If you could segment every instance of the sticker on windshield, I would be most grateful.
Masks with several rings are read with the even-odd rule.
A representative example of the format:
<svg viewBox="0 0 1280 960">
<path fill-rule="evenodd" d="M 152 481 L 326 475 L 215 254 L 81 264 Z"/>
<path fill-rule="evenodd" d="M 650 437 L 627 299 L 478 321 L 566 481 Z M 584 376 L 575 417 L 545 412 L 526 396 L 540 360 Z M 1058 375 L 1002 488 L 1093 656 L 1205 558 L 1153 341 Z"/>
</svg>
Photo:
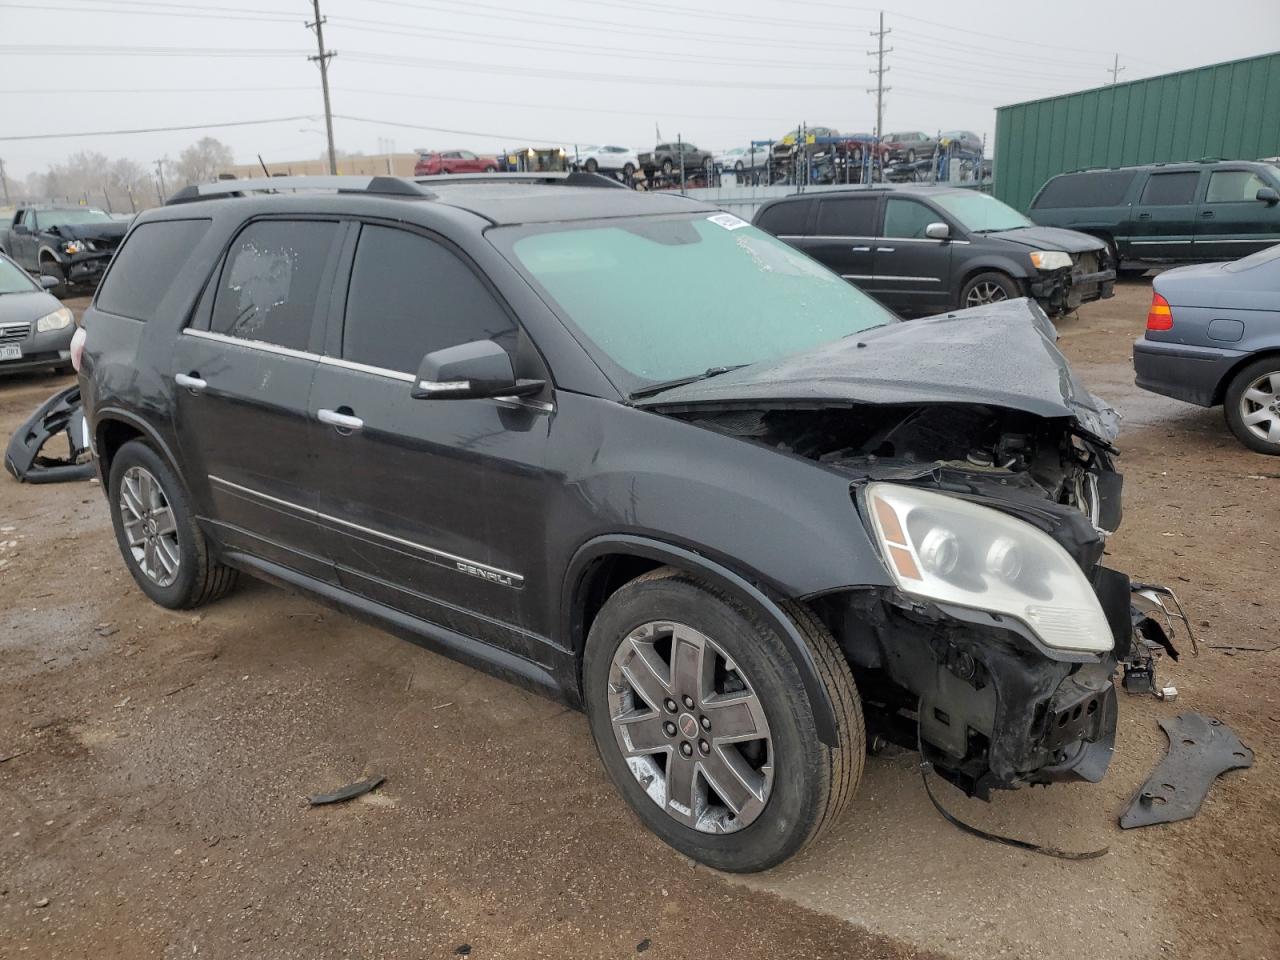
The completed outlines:
<svg viewBox="0 0 1280 960">
<path fill-rule="evenodd" d="M 749 226 L 748 222 L 730 213 L 719 213 L 706 218 L 711 222 L 715 223 L 730 231 Z"/>
</svg>

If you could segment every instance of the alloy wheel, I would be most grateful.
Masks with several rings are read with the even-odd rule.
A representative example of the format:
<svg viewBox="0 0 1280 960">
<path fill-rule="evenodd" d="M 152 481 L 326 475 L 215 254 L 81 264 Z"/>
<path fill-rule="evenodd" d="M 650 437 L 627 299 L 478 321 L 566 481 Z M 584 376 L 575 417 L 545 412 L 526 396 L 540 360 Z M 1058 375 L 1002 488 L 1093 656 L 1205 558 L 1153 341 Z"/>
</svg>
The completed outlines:
<svg viewBox="0 0 1280 960">
<path fill-rule="evenodd" d="M 180 567 L 180 551 L 173 511 L 160 485 L 154 476 L 143 467 L 134 465 L 128 469 L 121 480 L 119 506 L 128 547 L 135 563 L 147 578 L 160 587 L 167 587 L 175 581 Z"/>
<path fill-rule="evenodd" d="M 1280 443 L 1280 372 L 1269 372 L 1258 378 L 1249 385 L 1241 396 L 1239 410 L 1241 420 L 1248 430 L 1267 443 Z"/>
<path fill-rule="evenodd" d="M 616 741 L 633 775 L 652 801 L 678 822 L 704 833 L 731 833 L 746 827 L 758 817 L 768 802 L 773 782 L 774 761 L 771 737 L 763 706 L 746 677 L 724 650 L 703 633 L 681 623 L 657 621 L 641 625 L 624 638 L 614 655 L 609 673 L 609 710 Z"/>
<path fill-rule="evenodd" d="M 990 281 L 985 281 L 974 286 L 969 292 L 966 299 L 966 306 L 970 307 L 983 305 L 1008 300 L 1008 295 L 1000 285 Z"/>
</svg>

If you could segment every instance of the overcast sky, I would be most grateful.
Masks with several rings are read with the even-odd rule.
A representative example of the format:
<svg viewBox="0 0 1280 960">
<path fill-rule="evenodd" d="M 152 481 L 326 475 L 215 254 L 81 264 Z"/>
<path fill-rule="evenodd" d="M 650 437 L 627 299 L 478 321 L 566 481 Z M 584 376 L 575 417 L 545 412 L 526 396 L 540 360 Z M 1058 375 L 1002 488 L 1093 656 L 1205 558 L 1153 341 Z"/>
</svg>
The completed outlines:
<svg viewBox="0 0 1280 960">
<path fill-rule="evenodd" d="M 379 152 L 390 139 L 397 149 L 462 146 L 488 151 L 540 142 L 653 145 L 655 128 L 712 150 L 776 136 L 799 122 L 869 132 L 875 123 L 871 50 L 878 8 L 824 0 L 524 0 L 322 0 L 327 45 L 338 52 L 330 70 L 337 145 L 348 152 Z M 313 34 L 304 27 L 311 0 L 163 0 L 0 0 L 0 137 L 291 118 L 264 125 L 208 128 L 246 163 L 261 153 L 268 162 L 318 156 L 324 146 L 322 108 Z M 1280 49 L 1279 0 L 1133 2 L 988 0 L 980 5 L 916 0 L 899 12 L 888 9 L 885 129 L 969 129 L 993 137 L 996 105 L 1083 89 L 1107 82 L 1114 54 L 1120 53 L 1121 81 Z M 202 133 L 193 131 L 0 142 L 10 175 L 21 177 L 82 148 L 149 162 L 178 153 Z"/>
</svg>

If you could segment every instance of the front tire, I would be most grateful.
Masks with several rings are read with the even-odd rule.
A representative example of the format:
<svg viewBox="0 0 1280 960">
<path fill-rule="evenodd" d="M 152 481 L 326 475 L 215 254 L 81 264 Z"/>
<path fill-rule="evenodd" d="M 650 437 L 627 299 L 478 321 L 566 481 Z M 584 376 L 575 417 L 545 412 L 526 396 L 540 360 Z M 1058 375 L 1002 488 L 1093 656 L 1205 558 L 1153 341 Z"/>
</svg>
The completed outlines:
<svg viewBox="0 0 1280 960">
<path fill-rule="evenodd" d="M 146 595 L 157 604 L 172 609 L 187 609 L 202 605 L 226 594 L 235 584 L 237 571 L 212 559 L 207 541 L 197 522 L 184 487 L 167 463 L 147 443 L 136 439 L 121 446 L 112 459 L 109 480 L 109 507 L 119 549 L 132 576 Z"/>
<path fill-rule="evenodd" d="M 1022 296 L 1014 280 L 1001 272 L 986 272 L 977 275 L 970 279 L 961 290 L 959 301 L 959 309 L 964 309 L 991 304 Z"/>
<path fill-rule="evenodd" d="M 674 167 L 672 160 L 668 158 L 662 161 L 661 168 L 663 175 L 670 177 L 672 174 Z"/>
<path fill-rule="evenodd" d="M 1248 364 L 1233 377 L 1225 392 L 1224 413 L 1229 428 L 1244 445 L 1259 453 L 1280 457 L 1280 356 L 1268 356 Z"/>
<path fill-rule="evenodd" d="M 609 597 L 591 627 L 584 658 L 584 694 L 592 733 L 609 777 L 646 826 L 675 849 L 709 866 L 732 872 L 755 872 L 779 864 L 803 849 L 836 820 L 854 794 L 865 759 L 865 733 L 860 703 L 849 666 L 828 631 L 801 606 L 787 610 L 808 646 L 836 711 L 839 746 L 833 749 L 820 741 L 799 670 L 775 628 L 748 605 L 679 571 L 665 567 L 629 582 Z"/>
<path fill-rule="evenodd" d="M 594 173 L 598 171 L 598 161 L 594 158 L 588 158 L 584 164 L 584 168 L 587 172 Z"/>
<path fill-rule="evenodd" d="M 40 276 L 50 276 L 57 282 L 54 286 L 47 288 L 49 293 L 60 300 L 67 296 L 69 289 L 66 276 L 66 272 L 62 265 L 51 259 L 46 258 L 40 262 Z"/>
</svg>

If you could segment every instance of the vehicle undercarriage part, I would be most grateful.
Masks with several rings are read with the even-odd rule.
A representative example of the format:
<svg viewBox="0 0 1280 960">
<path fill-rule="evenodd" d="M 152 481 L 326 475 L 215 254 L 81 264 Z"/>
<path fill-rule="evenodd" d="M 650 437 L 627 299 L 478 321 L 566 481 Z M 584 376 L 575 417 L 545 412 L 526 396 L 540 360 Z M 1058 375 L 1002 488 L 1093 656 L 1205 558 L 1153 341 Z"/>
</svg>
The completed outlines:
<svg viewBox="0 0 1280 960">
<path fill-rule="evenodd" d="M 318 806 L 347 801 L 358 797 L 374 790 L 386 781 L 386 777 L 382 775 L 376 775 L 348 785 L 328 793 L 309 796 L 308 801 L 311 806 Z"/>
<path fill-rule="evenodd" d="M 1229 770 L 1247 768 L 1253 765 L 1253 752 L 1241 743 L 1237 735 L 1219 720 L 1189 711 L 1171 720 L 1158 721 L 1169 739 L 1168 753 L 1141 788 L 1126 811 L 1120 817 L 1120 826 L 1126 829 L 1187 819 L 1195 815 L 1216 778 Z"/>
<path fill-rule="evenodd" d="M 1106 855 L 1109 851 L 1109 845 L 1092 851 L 1066 851 L 1055 847 L 1038 844 L 1028 841 L 988 832 L 963 821 L 944 808 L 932 791 L 927 775 L 933 765 L 927 758 L 922 740 L 918 739 L 916 744 L 921 756 L 920 769 L 925 792 L 934 807 L 943 818 L 964 832 L 982 839 L 1058 859 L 1077 861 L 1095 859 Z"/>
<path fill-rule="evenodd" d="M 1162 699 L 1170 699 L 1156 681 L 1154 655 L 1156 650 L 1163 650 L 1177 663 L 1179 654 L 1172 641 L 1175 615 L 1183 624 L 1191 643 L 1193 655 L 1199 656 L 1198 645 L 1189 620 L 1181 603 L 1171 589 L 1163 585 L 1133 582 L 1131 586 L 1131 605 L 1134 641 L 1127 656 L 1123 658 L 1124 675 L 1122 683 L 1126 692 L 1133 694 L 1152 694 Z M 1169 603 L 1175 608 L 1170 612 Z"/>
<path fill-rule="evenodd" d="M 11 438 L 5 453 L 5 467 L 19 482 L 48 483 L 90 479 L 94 474 L 78 383 L 60 391 L 49 398 L 17 429 Z M 46 450 L 60 435 L 65 438 L 67 452 L 62 456 L 53 449 Z"/>
</svg>

